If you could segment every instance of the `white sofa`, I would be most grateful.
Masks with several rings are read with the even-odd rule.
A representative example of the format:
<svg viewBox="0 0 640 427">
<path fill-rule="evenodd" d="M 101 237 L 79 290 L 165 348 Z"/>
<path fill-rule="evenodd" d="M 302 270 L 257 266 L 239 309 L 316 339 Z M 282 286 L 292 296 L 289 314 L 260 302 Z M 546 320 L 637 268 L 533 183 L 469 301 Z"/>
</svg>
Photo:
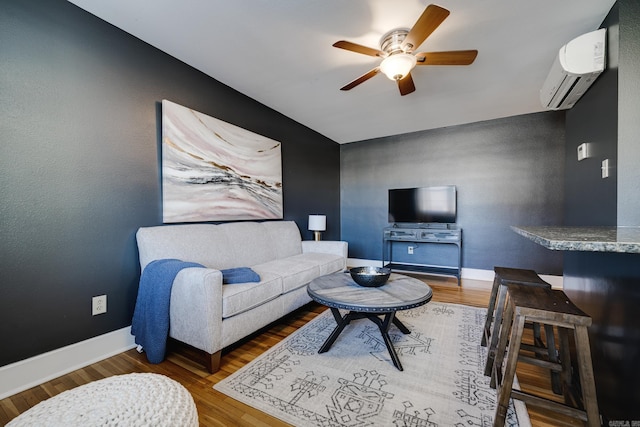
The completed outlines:
<svg viewBox="0 0 640 427">
<path fill-rule="evenodd" d="M 136 234 L 141 268 L 155 260 L 173 258 L 201 264 L 207 268 L 185 268 L 178 273 L 173 282 L 170 303 L 170 337 L 206 352 L 205 364 L 210 372 L 219 370 L 221 350 L 307 303 L 311 301 L 305 286 L 314 278 L 346 269 L 347 243 L 339 241 L 302 241 L 299 229 L 294 221 L 269 221 L 265 222 L 241 222 L 218 224 L 190 224 L 141 227 Z M 260 277 L 260 282 L 232 284 L 223 284 L 221 269 L 251 267 Z"/>
</svg>

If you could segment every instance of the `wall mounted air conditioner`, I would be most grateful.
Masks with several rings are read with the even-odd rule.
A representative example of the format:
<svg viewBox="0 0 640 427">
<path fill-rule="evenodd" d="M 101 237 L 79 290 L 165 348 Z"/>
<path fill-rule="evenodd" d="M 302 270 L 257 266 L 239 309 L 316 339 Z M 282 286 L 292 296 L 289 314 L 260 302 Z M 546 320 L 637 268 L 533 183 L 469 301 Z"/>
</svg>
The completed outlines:
<svg viewBox="0 0 640 427">
<path fill-rule="evenodd" d="M 572 40 L 560 49 L 540 92 L 540 98 L 543 106 L 553 110 L 568 109 L 572 107 L 604 70 L 605 62 L 606 29 L 601 29 L 580 36 Z"/>
</svg>

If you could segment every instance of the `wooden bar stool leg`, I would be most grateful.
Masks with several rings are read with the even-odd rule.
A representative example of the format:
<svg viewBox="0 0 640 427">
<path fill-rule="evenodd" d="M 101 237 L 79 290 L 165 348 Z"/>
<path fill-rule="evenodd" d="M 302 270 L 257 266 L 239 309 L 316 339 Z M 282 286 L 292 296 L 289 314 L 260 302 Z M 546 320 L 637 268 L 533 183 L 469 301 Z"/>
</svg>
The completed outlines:
<svg viewBox="0 0 640 427">
<path fill-rule="evenodd" d="M 542 340 L 541 330 L 541 326 L 540 323 L 535 322 L 534 321 L 532 325 L 534 340 L 534 345 L 541 348 L 545 348 L 545 344 Z M 545 330 L 546 332 L 546 327 Z"/>
<path fill-rule="evenodd" d="M 558 327 L 558 332 L 560 343 L 559 345 L 560 349 L 560 361 L 562 368 L 561 376 L 563 388 L 563 393 L 565 398 L 565 402 L 569 403 L 570 401 L 575 400 L 569 394 L 570 389 L 571 391 L 573 381 L 572 364 L 569 340 L 569 329 L 562 327 Z"/>
<path fill-rule="evenodd" d="M 496 389 L 496 377 L 495 373 L 498 372 L 501 376 L 502 370 L 503 360 L 505 356 L 505 353 L 509 338 L 509 336 L 512 326 L 513 314 L 513 308 L 509 303 L 504 313 L 504 317 L 501 326 L 493 332 L 498 342 L 495 348 L 494 359 L 491 363 L 491 370 L 489 375 L 491 376 L 490 387 Z M 487 365 L 489 365 L 489 361 L 487 361 Z"/>
<path fill-rule="evenodd" d="M 525 318 L 519 314 L 516 314 L 512 324 L 506 363 L 504 374 L 500 380 L 498 369 L 501 369 L 502 364 L 501 359 L 496 359 L 496 363 L 494 366 L 494 374 L 492 377 L 496 376 L 497 394 L 496 410 L 494 418 L 494 426 L 500 427 L 504 426 L 512 390 L 520 348 L 522 336 L 524 330 Z"/>
<path fill-rule="evenodd" d="M 577 325 L 574 331 L 575 336 L 580 380 L 584 408 L 588 418 L 587 423 L 589 427 L 597 427 L 601 425 L 598 409 L 594 376 L 593 372 L 588 333 L 586 326 Z"/>
<path fill-rule="evenodd" d="M 545 331 L 546 345 L 547 351 L 547 355 L 549 362 L 554 363 L 559 363 L 559 359 L 558 354 L 556 350 L 556 345 L 553 325 L 546 324 L 544 325 Z M 551 371 L 551 376 L 552 390 L 555 394 L 562 395 L 563 392 L 562 379 L 558 372 Z"/>
<path fill-rule="evenodd" d="M 491 326 L 494 319 L 494 312 L 496 301 L 500 280 L 499 275 L 495 274 L 490 299 L 487 311 L 487 315 L 483 331 L 483 334 L 481 344 L 483 347 L 487 346 L 487 338 L 491 333 Z"/>
<path fill-rule="evenodd" d="M 488 346 L 487 357 L 484 374 L 486 376 L 490 376 L 492 372 L 492 368 L 495 360 L 499 337 L 499 332 L 505 320 L 503 319 L 507 294 L 507 289 L 506 285 L 499 284 L 498 289 L 498 302 L 492 327 L 491 326 L 490 342 Z"/>
</svg>

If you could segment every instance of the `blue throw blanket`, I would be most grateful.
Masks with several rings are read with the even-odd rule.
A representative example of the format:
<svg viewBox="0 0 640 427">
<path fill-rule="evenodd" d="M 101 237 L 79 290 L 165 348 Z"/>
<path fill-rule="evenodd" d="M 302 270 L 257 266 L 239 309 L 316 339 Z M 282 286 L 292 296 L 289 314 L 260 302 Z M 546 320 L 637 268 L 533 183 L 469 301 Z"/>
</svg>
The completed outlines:
<svg viewBox="0 0 640 427">
<path fill-rule="evenodd" d="M 250 282 L 260 282 L 260 277 L 255 271 L 248 267 L 237 267 L 239 268 L 222 269 L 221 272 L 223 276 L 223 284 L 247 283 Z"/>
<path fill-rule="evenodd" d="M 132 323 L 131 333 L 135 336 L 135 343 L 143 348 L 150 363 L 159 363 L 164 360 L 169 329 L 169 309 L 172 284 L 178 272 L 187 267 L 204 267 L 198 263 L 185 262 L 175 259 L 165 259 L 154 261 L 148 264 L 142 273 Z"/>
</svg>

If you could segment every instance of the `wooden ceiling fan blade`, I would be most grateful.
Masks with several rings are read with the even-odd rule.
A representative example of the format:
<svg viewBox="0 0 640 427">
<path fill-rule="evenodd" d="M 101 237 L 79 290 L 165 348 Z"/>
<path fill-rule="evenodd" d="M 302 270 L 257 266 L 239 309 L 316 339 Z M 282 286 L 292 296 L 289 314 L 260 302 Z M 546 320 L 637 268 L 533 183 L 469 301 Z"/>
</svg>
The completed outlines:
<svg viewBox="0 0 640 427">
<path fill-rule="evenodd" d="M 422 52 L 415 54 L 417 60 L 416 65 L 470 65 L 476 59 L 478 52 L 477 50 L 461 50 L 457 51 L 427 52 Z"/>
<path fill-rule="evenodd" d="M 410 73 L 406 75 L 406 77 L 400 80 L 398 80 L 398 87 L 402 96 L 409 94 L 415 91 L 415 87 L 414 82 Z"/>
<path fill-rule="evenodd" d="M 355 87 L 378 74 L 380 71 L 379 67 L 377 67 L 373 69 L 354 80 L 343 87 L 339 90 L 347 91 Z"/>
<path fill-rule="evenodd" d="M 403 43 L 406 48 L 406 50 L 410 52 L 418 48 L 435 29 L 448 17 L 450 13 L 448 10 L 436 5 L 430 4 L 424 11 L 409 32 Z"/>
<path fill-rule="evenodd" d="M 370 56 L 378 57 L 382 57 L 386 56 L 386 53 L 378 49 L 371 48 L 366 46 L 342 40 L 333 44 L 334 47 L 343 49 L 362 54 Z"/>
</svg>

